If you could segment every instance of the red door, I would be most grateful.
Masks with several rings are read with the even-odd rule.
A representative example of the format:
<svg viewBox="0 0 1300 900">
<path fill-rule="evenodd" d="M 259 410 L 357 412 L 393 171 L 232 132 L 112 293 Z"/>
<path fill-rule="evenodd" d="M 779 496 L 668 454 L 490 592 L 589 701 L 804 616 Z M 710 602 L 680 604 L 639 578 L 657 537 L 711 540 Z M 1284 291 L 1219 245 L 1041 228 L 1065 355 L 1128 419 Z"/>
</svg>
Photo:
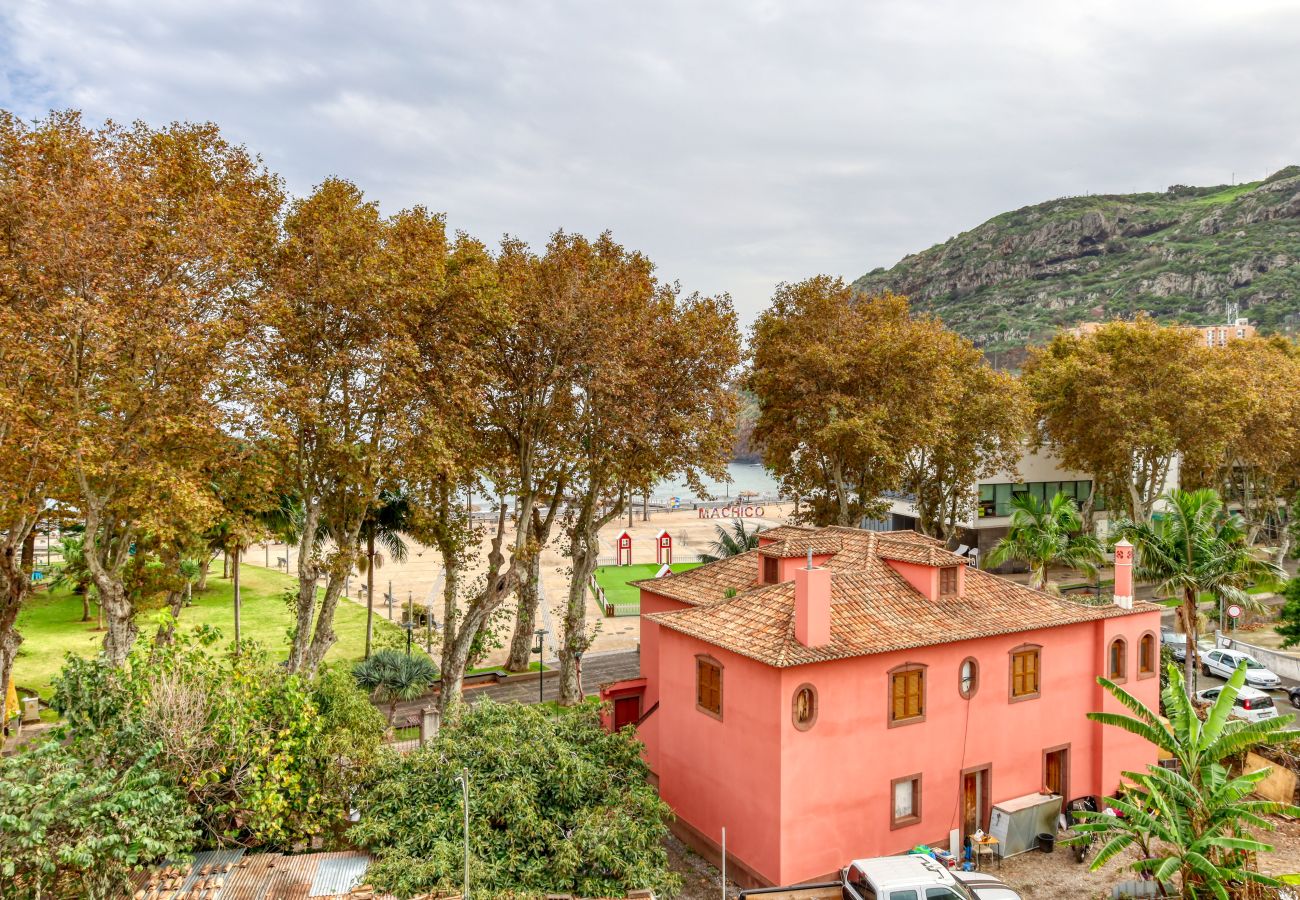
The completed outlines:
<svg viewBox="0 0 1300 900">
<path fill-rule="evenodd" d="M 635 724 L 640 717 L 641 696 L 637 695 L 614 699 L 614 730 L 617 731 L 630 724 Z"/>
</svg>

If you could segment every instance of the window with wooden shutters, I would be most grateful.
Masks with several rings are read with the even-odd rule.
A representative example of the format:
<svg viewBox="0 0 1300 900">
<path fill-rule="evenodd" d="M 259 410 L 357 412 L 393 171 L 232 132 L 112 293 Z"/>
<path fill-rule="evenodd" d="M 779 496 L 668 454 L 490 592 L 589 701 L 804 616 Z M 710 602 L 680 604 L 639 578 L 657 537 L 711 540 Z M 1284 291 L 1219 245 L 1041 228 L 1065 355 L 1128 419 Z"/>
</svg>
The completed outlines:
<svg viewBox="0 0 1300 900">
<path fill-rule="evenodd" d="M 763 561 L 763 582 L 773 584 L 777 583 L 779 579 L 778 570 L 778 559 L 770 557 L 765 557 Z"/>
<path fill-rule="evenodd" d="M 890 671 L 889 676 L 890 693 L 889 698 L 889 726 L 925 721 L 925 666 L 909 664 Z"/>
<path fill-rule="evenodd" d="M 958 571 L 956 566 L 940 568 L 940 597 L 955 596 L 958 592 Z"/>
<path fill-rule="evenodd" d="M 921 822 L 921 802 L 922 798 L 921 783 L 922 775 L 918 774 L 891 780 L 891 830 Z"/>
<path fill-rule="evenodd" d="M 1038 698 L 1040 690 L 1040 648 L 1036 646 L 1023 646 L 1011 652 L 1011 673 L 1010 698 L 1014 701 Z"/>
<path fill-rule="evenodd" d="M 706 713 L 720 719 L 722 715 L 722 666 L 710 657 L 699 656 L 697 660 L 697 708 Z"/>
<path fill-rule="evenodd" d="M 1139 659 L 1138 678 L 1149 677 L 1156 674 L 1156 662 L 1157 656 L 1155 635 L 1149 631 L 1141 637 L 1139 644 Z"/>
<path fill-rule="evenodd" d="M 1119 682 L 1125 680 L 1127 675 L 1126 642 L 1123 638 L 1117 638 L 1110 643 L 1108 655 L 1107 677 L 1111 680 Z"/>
</svg>

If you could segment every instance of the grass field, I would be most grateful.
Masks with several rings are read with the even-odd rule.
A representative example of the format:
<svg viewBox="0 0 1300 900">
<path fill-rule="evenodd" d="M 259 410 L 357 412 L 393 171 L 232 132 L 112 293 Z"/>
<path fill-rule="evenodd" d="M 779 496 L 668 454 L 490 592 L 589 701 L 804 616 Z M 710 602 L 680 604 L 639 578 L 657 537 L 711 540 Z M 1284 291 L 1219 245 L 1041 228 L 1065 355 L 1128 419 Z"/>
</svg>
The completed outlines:
<svg viewBox="0 0 1300 900">
<path fill-rule="evenodd" d="M 17 627 L 24 639 L 15 664 L 15 684 L 32 689 L 48 700 L 53 676 L 61 669 L 66 652 L 92 657 L 101 647 L 103 636 L 95 621 L 81 623 L 82 599 L 66 590 L 54 591 L 39 590 L 18 616 Z M 291 616 L 281 594 L 296 581 L 283 573 L 247 565 L 241 569 L 242 603 L 241 628 L 243 638 L 255 640 L 279 658 L 286 657 Z M 177 627 L 179 632 L 202 623 L 216 627 L 227 639 L 233 639 L 233 587 L 230 580 L 219 577 L 219 571 L 210 575 L 206 591 L 194 597 L 194 606 L 183 609 Z M 365 609 L 343 598 L 339 603 L 334 624 L 338 640 L 329 652 L 328 660 L 360 659 L 364 653 Z M 403 630 L 377 616 L 375 620 L 376 642 L 379 646 L 404 646 Z M 141 641 L 150 640 L 156 629 L 158 610 L 149 610 L 137 615 Z"/>
<path fill-rule="evenodd" d="M 628 585 L 629 581 L 652 578 L 662 566 L 658 564 L 638 564 L 629 566 L 608 566 L 598 567 L 594 574 L 597 582 L 604 590 L 608 600 L 617 605 L 639 603 L 639 589 Z M 678 572 L 692 569 L 702 564 L 697 562 L 671 564 L 671 571 Z"/>
</svg>

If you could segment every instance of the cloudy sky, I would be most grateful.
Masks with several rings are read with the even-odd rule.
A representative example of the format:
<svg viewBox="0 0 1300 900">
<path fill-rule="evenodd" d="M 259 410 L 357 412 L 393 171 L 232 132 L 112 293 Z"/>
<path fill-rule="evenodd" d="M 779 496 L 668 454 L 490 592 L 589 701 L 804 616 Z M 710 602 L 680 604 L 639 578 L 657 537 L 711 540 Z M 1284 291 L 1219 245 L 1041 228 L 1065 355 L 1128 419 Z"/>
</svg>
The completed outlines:
<svg viewBox="0 0 1300 900">
<path fill-rule="evenodd" d="M 257 152 L 301 194 L 331 173 L 351 178 L 389 210 L 418 203 L 447 212 L 451 224 L 492 242 L 506 231 L 540 245 L 555 227 L 593 233 L 607 228 L 657 261 L 661 275 L 693 290 L 731 293 L 746 321 L 764 306 L 775 284 L 825 271 L 851 278 L 945 239 L 1004 210 L 1067 194 L 1161 189 L 1172 183 L 1214 184 L 1253 179 L 1300 159 L 1300 0 L 1023 2 L 947 0 L 592 2 L 404 2 L 87 0 L 83 2 L 0 1 L 0 105 L 31 118 L 58 107 L 80 107 L 91 119 L 210 120 Z"/>
</svg>

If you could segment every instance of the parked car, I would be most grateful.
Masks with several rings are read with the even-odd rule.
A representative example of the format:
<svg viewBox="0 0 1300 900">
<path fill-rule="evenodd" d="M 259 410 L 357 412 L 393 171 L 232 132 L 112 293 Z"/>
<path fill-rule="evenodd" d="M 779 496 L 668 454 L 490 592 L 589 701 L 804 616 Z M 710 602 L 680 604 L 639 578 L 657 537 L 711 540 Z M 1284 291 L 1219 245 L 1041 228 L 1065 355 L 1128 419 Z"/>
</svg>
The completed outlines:
<svg viewBox="0 0 1300 900">
<path fill-rule="evenodd" d="M 840 872 L 840 881 L 758 889 L 740 892 L 740 898 L 764 899 L 765 895 L 779 895 L 780 900 L 837 900 L 919 900 L 1022 900 L 1021 895 L 1000 880 L 986 872 L 969 872 L 953 871 L 929 856 L 907 855 L 856 860 Z"/>
<path fill-rule="evenodd" d="M 1250 687 L 1242 687 L 1238 693 L 1230 716 L 1252 722 L 1257 722 L 1277 717 L 1278 713 L 1272 697 L 1260 690 Z M 1215 701 L 1224 688 L 1216 687 L 1197 692 L 1197 699 L 1207 704 Z"/>
<path fill-rule="evenodd" d="M 1300 685 L 1296 685 L 1287 689 L 1288 696 L 1293 707 L 1300 709 Z"/>
<path fill-rule="evenodd" d="M 1201 659 L 1203 672 L 1227 679 L 1231 676 L 1240 664 L 1245 663 L 1246 669 L 1245 681 L 1248 686 L 1266 690 L 1277 688 L 1281 683 L 1280 677 L 1268 669 L 1248 654 L 1241 651 L 1217 648 L 1202 655 Z"/>
<path fill-rule="evenodd" d="M 1178 662 L 1183 662 L 1187 657 L 1187 635 L 1178 634 L 1178 641 L 1170 642 L 1169 651 Z M 1215 641 L 1202 639 L 1196 642 L 1196 655 L 1204 659 L 1205 654 L 1218 647 Z M 1163 635 L 1160 640 L 1165 640 Z"/>
</svg>

